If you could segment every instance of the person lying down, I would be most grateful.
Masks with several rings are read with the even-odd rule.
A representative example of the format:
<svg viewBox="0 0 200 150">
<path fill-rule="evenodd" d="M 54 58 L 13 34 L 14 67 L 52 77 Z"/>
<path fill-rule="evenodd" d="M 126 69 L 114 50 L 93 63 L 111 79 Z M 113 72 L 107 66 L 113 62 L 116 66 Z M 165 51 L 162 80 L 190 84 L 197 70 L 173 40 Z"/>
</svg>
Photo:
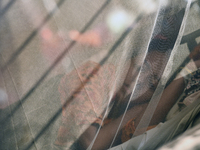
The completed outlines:
<svg viewBox="0 0 200 150">
<path fill-rule="evenodd" d="M 125 142 L 131 139 L 133 135 L 137 136 L 143 133 L 145 131 L 134 133 L 148 105 L 150 100 L 156 89 L 169 57 L 170 51 L 162 51 L 153 50 L 149 51 L 142 67 L 135 67 L 135 65 L 130 65 L 127 75 L 122 86 L 114 95 L 109 104 L 109 92 L 115 79 L 115 70 L 116 66 L 109 64 L 100 65 L 97 63 L 89 61 L 70 73 L 63 76 L 60 83 L 59 89 L 62 105 L 63 103 L 62 119 L 62 123 L 59 129 L 55 144 L 57 146 L 65 147 L 67 149 L 79 149 L 83 150 L 91 146 L 91 149 L 100 150 L 108 149 L 111 145 L 116 146 Z M 183 92 L 186 85 L 184 78 L 182 76 L 181 78 L 174 80 L 164 91 L 160 101 L 146 130 L 154 129 L 160 122 L 164 122 L 167 114 L 171 108 L 176 102 L 178 98 Z M 123 115 L 131 95 L 132 89 L 136 83 L 136 87 L 135 93 L 137 93 L 135 98 L 131 100 L 130 104 L 124 118 Z M 138 76 L 140 68 L 141 70 L 141 76 L 139 76 L 137 84 L 134 79 Z M 67 100 L 71 98 L 72 94 L 72 101 L 66 106 L 65 104 Z M 107 104 L 110 110 L 108 114 L 105 113 Z M 131 64 L 135 64 L 135 60 L 131 58 Z M 96 68 L 100 68 L 97 72 L 93 72 Z M 122 119 L 123 118 L 123 122 L 119 125 Z M 83 82 L 87 80 L 87 84 Z M 94 74 L 90 75 L 91 71 Z M 73 148 L 74 145 L 77 148 Z"/>
<path fill-rule="evenodd" d="M 115 71 L 115 67 L 109 64 L 100 66 L 96 63 L 89 61 L 78 69 L 79 75 L 84 82 L 90 72 L 97 67 L 101 68 L 97 73 L 93 74 L 89 82 L 83 86 L 85 87 L 79 91 L 74 93 L 74 92 L 82 82 L 77 79 L 76 71 L 70 73 L 64 76 L 60 83 L 59 92 L 60 90 L 62 104 L 64 104 L 68 97 L 73 94 L 74 99 L 67 107 L 63 107 L 62 120 L 62 124 L 59 129 L 55 145 L 62 146 L 72 146 L 75 142 L 77 147 L 80 149 L 87 149 L 91 144 L 96 135 L 96 138 L 91 148 L 95 150 L 108 149 L 113 141 L 113 146 L 116 146 L 125 142 L 131 139 L 133 135 L 136 137 L 142 134 L 145 131 L 134 133 L 145 111 L 158 83 L 163 70 L 160 69 L 166 64 L 164 60 L 160 65 L 160 67 L 154 67 L 161 60 L 153 61 L 153 56 L 158 55 L 158 52 L 154 51 L 148 55 L 144 65 L 145 73 L 138 81 L 147 81 L 152 83 L 144 84 L 140 83 L 139 90 L 143 89 L 144 92 L 134 100 L 132 100 L 117 134 L 114 143 L 113 140 L 122 118 L 124 111 L 123 106 L 127 106 L 127 101 L 130 97 L 130 90 L 126 89 L 131 88 L 135 85 L 130 82 L 130 77 L 136 76 L 137 72 L 133 68 L 129 68 L 129 71 L 123 85 L 111 102 L 114 103 L 109 114 L 103 119 L 104 112 L 108 102 L 104 101 L 103 95 L 105 95 L 106 89 L 110 89 L 110 85 L 106 78 L 107 76 L 112 77 Z M 149 130 L 155 128 L 162 122 L 167 122 L 172 115 L 171 115 L 183 108 L 191 102 L 186 98 L 190 98 L 198 92 L 200 88 L 199 84 L 200 80 L 200 60 L 196 60 L 195 63 L 198 69 L 187 75 L 175 79 L 164 91 L 152 118 L 147 128 Z M 173 113 L 172 109 L 168 115 L 169 110 L 175 105 L 180 108 Z M 167 54 L 162 53 L 160 59 L 162 60 L 166 59 Z M 88 99 L 88 95 L 92 98 L 92 102 Z M 109 78 L 110 83 L 115 79 Z M 152 75 L 152 72 L 157 73 L 156 75 Z M 157 77 L 152 80 L 152 76 Z M 147 66 L 151 64 L 151 68 Z M 122 98 L 121 102 L 118 98 Z M 178 103 L 176 102 L 179 97 Z"/>
</svg>

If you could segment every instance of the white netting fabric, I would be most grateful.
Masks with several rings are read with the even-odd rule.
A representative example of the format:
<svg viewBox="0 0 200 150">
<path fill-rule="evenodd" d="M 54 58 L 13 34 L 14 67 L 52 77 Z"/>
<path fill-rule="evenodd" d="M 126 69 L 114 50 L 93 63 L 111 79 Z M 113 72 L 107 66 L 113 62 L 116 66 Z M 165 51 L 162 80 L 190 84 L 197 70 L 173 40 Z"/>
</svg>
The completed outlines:
<svg viewBox="0 0 200 150">
<path fill-rule="evenodd" d="M 0 149 L 27 149 L 39 150 L 70 149 L 74 150 L 91 149 L 155 149 L 172 140 L 187 129 L 193 127 L 192 123 L 198 117 L 199 109 L 199 97 L 189 95 L 199 91 L 199 74 L 198 69 L 200 64 L 199 57 L 200 43 L 199 21 L 199 1 L 167 0 L 130 0 L 122 1 L 118 0 L 94 1 L 84 0 L 80 1 L 54 0 L 1 0 L 0 5 L 0 63 L 1 67 L 0 78 Z M 189 106 L 185 106 L 185 97 L 188 101 Z"/>
</svg>

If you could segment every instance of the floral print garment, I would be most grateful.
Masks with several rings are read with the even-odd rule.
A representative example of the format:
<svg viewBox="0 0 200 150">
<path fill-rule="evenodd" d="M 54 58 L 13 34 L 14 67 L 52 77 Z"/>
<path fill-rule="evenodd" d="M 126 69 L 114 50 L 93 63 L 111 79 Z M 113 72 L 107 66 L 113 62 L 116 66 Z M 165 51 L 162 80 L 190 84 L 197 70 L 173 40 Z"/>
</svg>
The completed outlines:
<svg viewBox="0 0 200 150">
<path fill-rule="evenodd" d="M 73 99 L 67 107 L 63 107 L 62 114 L 62 124 L 59 129 L 57 138 L 55 144 L 62 146 L 68 146 L 72 145 L 87 128 L 102 114 L 106 107 L 108 103 L 109 95 L 109 91 L 111 91 L 112 85 L 114 81 L 115 68 L 112 64 L 106 65 L 101 66 L 94 62 L 89 61 L 77 69 L 66 75 L 62 78 L 60 83 L 59 90 L 61 99 L 61 103 L 64 104 L 69 99 L 71 95 L 73 95 Z M 90 75 L 96 67 L 100 69 L 92 75 Z M 83 82 L 88 79 L 88 81 L 84 86 Z M 79 91 L 76 90 L 79 89 Z"/>
<path fill-rule="evenodd" d="M 184 91 L 185 95 L 189 95 L 194 93 L 200 90 L 200 68 L 197 69 L 197 70 L 186 76 L 185 80 L 187 85 Z"/>
</svg>

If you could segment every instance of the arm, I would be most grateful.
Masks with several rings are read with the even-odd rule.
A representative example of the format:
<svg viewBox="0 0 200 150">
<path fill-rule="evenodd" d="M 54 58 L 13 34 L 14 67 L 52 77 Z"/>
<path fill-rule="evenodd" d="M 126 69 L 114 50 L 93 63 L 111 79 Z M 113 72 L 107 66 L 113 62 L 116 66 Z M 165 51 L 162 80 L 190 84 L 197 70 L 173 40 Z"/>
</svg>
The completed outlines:
<svg viewBox="0 0 200 150">
<path fill-rule="evenodd" d="M 97 150 L 103 150 L 109 148 L 110 145 L 115 135 L 119 125 L 123 116 L 122 115 L 116 119 L 112 120 L 109 124 L 107 124 L 101 128 L 99 133 L 92 148 L 92 149 Z M 145 104 L 139 105 L 128 110 L 119 129 L 119 131 L 124 127 L 127 122 L 133 118 L 135 118 L 143 115 L 144 112 L 147 105 L 148 105 L 147 103 Z M 79 143 L 81 148 L 85 149 L 89 146 L 93 139 L 97 131 L 97 128 L 93 126 L 90 126 L 81 136 L 79 139 Z M 121 132 L 119 132 L 118 131 L 118 133 L 115 140 L 114 145 L 119 144 L 120 144 L 119 141 L 121 141 Z"/>
<path fill-rule="evenodd" d="M 179 97 L 182 93 L 185 87 L 184 78 L 182 77 L 178 79 L 173 81 L 164 91 L 159 102 L 157 107 L 151 120 L 150 125 L 155 125 L 159 123 L 160 122 L 164 121 L 165 118 L 167 114 L 172 107 L 176 102 Z"/>
</svg>

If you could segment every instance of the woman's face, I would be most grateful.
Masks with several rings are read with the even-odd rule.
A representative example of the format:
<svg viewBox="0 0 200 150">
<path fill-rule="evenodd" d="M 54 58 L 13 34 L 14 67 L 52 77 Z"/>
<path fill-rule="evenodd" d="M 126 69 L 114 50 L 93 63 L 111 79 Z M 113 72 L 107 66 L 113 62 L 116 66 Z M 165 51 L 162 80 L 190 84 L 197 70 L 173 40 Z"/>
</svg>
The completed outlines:
<svg viewBox="0 0 200 150">
<path fill-rule="evenodd" d="M 132 71 L 129 71 L 126 79 L 123 86 L 127 91 L 128 94 L 131 94 L 134 87 L 134 83 L 136 85 L 133 96 L 133 100 L 139 99 L 137 100 L 143 99 L 145 100 L 150 99 L 154 92 L 162 75 L 164 69 L 166 65 L 166 55 L 162 53 L 158 52 L 152 52 L 148 54 L 144 63 L 141 68 L 140 74 L 139 72 L 139 68 L 137 72 L 135 71 L 131 73 L 130 72 Z M 138 81 L 134 82 L 133 80 L 135 80 L 137 76 L 138 75 Z M 134 74 L 136 74 L 134 78 L 133 79 Z"/>
</svg>

